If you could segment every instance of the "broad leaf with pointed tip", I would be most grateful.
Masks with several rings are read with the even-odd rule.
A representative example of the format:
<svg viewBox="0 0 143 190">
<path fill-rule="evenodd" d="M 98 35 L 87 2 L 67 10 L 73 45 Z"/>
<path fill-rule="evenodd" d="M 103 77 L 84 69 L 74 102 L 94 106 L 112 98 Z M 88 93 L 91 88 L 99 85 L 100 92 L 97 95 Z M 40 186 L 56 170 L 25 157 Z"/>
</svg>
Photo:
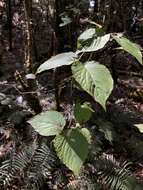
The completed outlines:
<svg viewBox="0 0 143 190">
<path fill-rule="evenodd" d="M 36 131 L 41 135 L 44 136 L 52 136 L 57 135 L 61 133 L 65 125 L 65 123 L 66 123 L 64 118 L 62 114 L 56 111 L 47 111 L 42 113 L 38 115 L 37 115 L 28 121 L 28 123 L 30 123 L 35 130 Z"/>
<path fill-rule="evenodd" d="M 82 89 L 89 93 L 92 97 L 93 96 L 96 101 L 105 109 L 106 109 L 106 107 L 105 105 L 108 98 L 112 91 L 113 87 L 113 80 L 109 71 L 105 66 L 98 63 L 94 61 L 90 61 L 83 64 L 80 62 L 75 62 L 72 66 L 72 71 L 74 79 L 78 82 Z"/>
<path fill-rule="evenodd" d="M 57 135 L 54 140 L 54 146 L 58 156 L 67 167 L 74 172 L 75 175 L 78 175 L 80 172 L 81 167 L 83 164 L 87 156 L 88 152 L 88 143 L 90 138 L 90 134 L 88 130 L 87 129 L 82 132 L 83 129 L 71 129 L 63 132 L 63 134 Z"/>
<path fill-rule="evenodd" d="M 76 54 L 82 53 L 91 52 L 97 51 L 105 47 L 105 45 L 109 42 L 110 38 L 110 34 L 107 34 L 103 36 L 100 36 L 94 39 L 90 45 L 91 46 L 84 46 L 81 50 L 77 50 Z"/>
<path fill-rule="evenodd" d="M 44 63 L 39 66 L 39 68 L 38 68 L 36 73 L 39 74 L 42 72 L 52 69 L 66 65 L 71 65 L 75 60 L 77 56 L 75 53 L 71 52 L 65 52 L 67 53 L 62 53 L 55 56 L 54 56 L 48 60 L 44 62 Z"/>
<path fill-rule="evenodd" d="M 140 64 L 143 64 L 142 58 L 141 47 L 135 43 L 132 42 L 126 38 L 120 35 L 112 35 L 113 38 L 124 50 L 125 51 L 129 53 L 133 56 L 138 60 Z"/>
</svg>

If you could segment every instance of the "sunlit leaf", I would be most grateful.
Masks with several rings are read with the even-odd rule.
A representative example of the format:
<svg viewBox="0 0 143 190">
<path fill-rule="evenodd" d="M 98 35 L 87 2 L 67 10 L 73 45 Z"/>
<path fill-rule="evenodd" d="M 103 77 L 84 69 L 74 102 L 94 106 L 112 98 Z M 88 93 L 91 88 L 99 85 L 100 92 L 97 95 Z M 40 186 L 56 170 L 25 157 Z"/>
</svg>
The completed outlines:
<svg viewBox="0 0 143 190">
<path fill-rule="evenodd" d="M 133 126 L 137 127 L 140 132 L 143 133 L 143 124 L 136 124 Z"/>
<path fill-rule="evenodd" d="M 92 43 L 88 46 L 84 46 L 81 50 L 79 50 L 76 52 L 77 54 L 87 52 L 92 52 L 97 51 L 105 47 L 105 45 L 109 42 L 110 38 L 110 34 L 105 34 L 107 35 L 96 37 L 98 38 L 93 39 Z"/>
<path fill-rule="evenodd" d="M 61 133 L 65 125 L 65 123 L 66 123 L 64 118 L 62 114 L 56 111 L 47 111 L 42 113 L 38 115 L 37 115 L 28 121 L 28 123 L 30 123 L 35 130 L 36 131 L 41 135 L 44 136 L 50 136 L 57 135 Z"/>
<path fill-rule="evenodd" d="M 111 35 L 114 37 L 112 38 L 116 40 L 116 41 L 124 50 L 125 51 L 129 53 L 136 58 L 139 62 L 139 63 L 143 64 L 142 58 L 141 47 L 135 43 L 132 42 L 128 39 L 120 35 Z"/>
<path fill-rule="evenodd" d="M 45 71 L 59 67 L 66 65 L 70 65 L 74 62 L 77 57 L 75 53 L 71 52 L 65 52 L 67 53 L 62 53 L 55 56 L 54 56 L 48 60 L 46 61 L 42 64 L 41 64 L 39 68 L 38 68 L 36 73 L 38 74 Z"/>
<path fill-rule="evenodd" d="M 95 34 L 95 28 L 91 28 L 86 30 L 79 36 L 78 41 L 83 41 L 93 38 L 93 37 Z"/>
<path fill-rule="evenodd" d="M 78 175 L 80 172 L 81 167 L 83 164 L 87 156 L 88 152 L 88 142 L 90 138 L 89 134 L 90 134 L 88 130 L 86 128 L 86 132 L 85 129 L 83 133 L 81 129 L 71 129 L 63 132 L 63 134 L 61 134 L 55 137 L 54 142 L 54 146 L 58 156 L 67 167 L 74 172 L 75 175 Z"/>
<path fill-rule="evenodd" d="M 90 131 L 86 128 L 83 128 L 80 130 L 81 132 L 86 138 L 89 144 L 91 143 L 91 135 Z"/>
<path fill-rule="evenodd" d="M 113 80 L 109 71 L 105 66 L 98 63 L 94 61 L 90 61 L 83 64 L 80 62 L 75 62 L 72 66 L 72 71 L 74 79 L 77 81 L 82 88 L 84 90 L 94 97 L 95 100 L 100 104 L 101 104 L 104 109 L 106 109 L 106 107 L 105 105 L 108 98 L 112 91 L 113 87 Z"/>
</svg>

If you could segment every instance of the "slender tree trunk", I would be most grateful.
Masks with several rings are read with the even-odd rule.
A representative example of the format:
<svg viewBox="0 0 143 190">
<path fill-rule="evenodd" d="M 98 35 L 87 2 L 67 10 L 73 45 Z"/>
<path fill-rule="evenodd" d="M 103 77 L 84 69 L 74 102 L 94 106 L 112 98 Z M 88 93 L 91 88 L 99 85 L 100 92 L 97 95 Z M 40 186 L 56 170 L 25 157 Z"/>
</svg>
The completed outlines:
<svg viewBox="0 0 143 190">
<path fill-rule="evenodd" d="M 143 0 L 141 6 L 142 14 L 143 16 Z"/>
<path fill-rule="evenodd" d="M 63 36 L 59 27 L 60 21 L 60 17 L 59 17 L 61 10 L 61 6 L 63 6 L 63 4 L 62 0 L 49 0 L 48 9 L 48 13 L 49 13 L 48 17 L 48 21 L 49 21 L 52 27 L 53 32 L 51 42 L 52 40 L 52 44 L 51 47 L 52 51 L 51 54 L 54 55 L 58 54 L 58 53 L 62 52 L 64 45 L 62 42 Z M 60 108 L 59 91 L 58 82 L 59 84 L 59 82 L 57 78 L 59 71 L 59 69 L 55 69 L 53 73 L 53 78 L 55 93 L 56 108 L 59 112 Z"/>
<path fill-rule="evenodd" d="M 32 73 L 33 60 L 32 57 L 32 51 L 33 45 L 31 44 L 33 44 L 32 40 L 33 42 L 32 35 L 32 0 L 24 0 L 24 7 L 25 13 L 26 27 L 25 34 L 26 38 L 25 47 L 25 68 L 26 66 L 27 73 Z"/>
<path fill-rule="evenodd" d="M 98 11 L 99 6 L 98 8 L 99 5 L 99 2 L 98 1 L 100 0 L 95 0 L 94 11 L 96 14 Z"/>
<path fill-rule="evenodd" d="M 60 7 L 59 6 L 60 0 L 59 1 L 55 0 L 55 13 L 54 17 L 55 21 L 53 28 L 54 26 L 53 41 L 53 54 L 58 54 L 61 50 L 61 44 L 62 46 L 61 42 L 60 37 L 61 39 L 61 35 L 59 27 L 59 13 L 60 15 L 59 11 Z M 56 106 L 57 111 L 60 111 L 60 105 L 59 90 L 59 86 L 58 84 L 59 82 L 57 78 L 59 71 L 59 70 L 57 67 L 54 71 L 53 75 L 54 81 L 55 94 Z"/>
<path fill-rule="evenodd" d="M 113 29 L 113 18 L 112 17 L 114 9 L 113 6 L 113 0 L 110 0 L 109 7 L 110 5 L 110 8 L 108 18 L 107 31 L 108 32 L 112 31 Z"/>
<path fill-rule="evenodd" d="M 21 84 L 23 88 L 24 96 L 28 103 L 30 107 L 34 110 L 36 114 L 40 113 L 42 110 L 42 108 L 39 101 L 37 93 L 35 91 L 37 86 L 36 85 L 36 80 L 35 75 L 32 74 L 33 63 L 32 54 L 32 46 L 33 48 L 32 41 L 33 41 L 32 36 L 32 0 L 24 0 L 25 19 L 26 23 L 25 21 L 26 28 L 25 33 L 26 38 L 25 41 L 25 60 L 26 76 L 26 85 L 22 77 L 18 71 L 16 73 L 16 78 Z"/>
<path fill-rule="evenodd" d="M 11 0 L 7 0 L 7 19 L 8 25 L 9 39 L 9 49 L 11 52 L 12 48 L 12 18 L 11 5 Z"/>
<path fill-rule="evenodd" d="M 63 50 L 64 45 L 63 41 L 64 33 L 63 35 L 62 30 L 59 26 L 60 22 L 61 22 L 60 18 L 60 14 L 62 11 L 62 7 L 64 2 L 61 1 L 63 0 L 55 0 L 55 12 L 54 19 L 55 21 L 53 26 L 54 30 L 54 34 L 55 32 L 54 37 L 57 39 L 54 39 L 54 47 L 55 45 L 54 49 L 55 53 L 54 51 L 55 54 L 62 52 Z"/>
</svg>

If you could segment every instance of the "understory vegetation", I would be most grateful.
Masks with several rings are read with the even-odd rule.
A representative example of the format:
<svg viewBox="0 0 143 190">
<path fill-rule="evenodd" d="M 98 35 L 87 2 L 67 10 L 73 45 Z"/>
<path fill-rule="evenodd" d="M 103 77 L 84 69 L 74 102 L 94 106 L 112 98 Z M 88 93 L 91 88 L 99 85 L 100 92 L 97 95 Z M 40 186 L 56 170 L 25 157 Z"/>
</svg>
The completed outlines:
<svg viewBox="0 0 143 190">
<path fill-rule="evenodd" d="M 94 190 L 143 190 L 143 79 L 142 37 L 143 33 L 143 4 L 142 0 L 131 1 L 125 0 L 110 1 L 90 0 L 57 0 L 0 0 L 0 91 L 0 189 L 5 190 Z"/>
</svg>

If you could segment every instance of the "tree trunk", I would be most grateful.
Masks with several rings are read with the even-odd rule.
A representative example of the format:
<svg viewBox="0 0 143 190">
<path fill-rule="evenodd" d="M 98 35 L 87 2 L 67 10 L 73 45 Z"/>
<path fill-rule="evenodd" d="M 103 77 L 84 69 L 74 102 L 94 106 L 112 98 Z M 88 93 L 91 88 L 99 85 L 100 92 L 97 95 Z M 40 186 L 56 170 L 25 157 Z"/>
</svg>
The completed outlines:
<svg viewBox="0 0 143 190">
<path fill-rule="evenodd" d="M 31 73 L 32 71 L 33 62 L 32 55 L 33 42 L 31 41 L 33 41 L 32 36 L 32 0 L 24 0 L 24 4 L 25 16 L 26 24 L 25 22 L 26 26 L 25 35 L 26 36 L 25 49 L 25 65 L 27 73 Z"/>
<path fill-rule="evenodd" d="M 9 35 L 8 33 L 9 37 L 9 49 L 11 52 L 12 48 L 12 19 L 11 6 L 11 0 L 7 0 L 7 19 L 8 27 L 8 31 Z"/>
<path fill-rule="evenodd" d="M 39 101 L 37 93 L 35 91 L 37 86 L 36 85 L 36 81 L 35 75 L 32 74 L 33 70 L 33 65 L 32 50 L 33 46 L 32 29 L 32 0 L 24 0 L 24 4 L 25 18 L 25 23 L 26 27 L 25 34 L 26 37 L 25 42 L 25 66 L 27 75 L 26 76 L 26 80 L 27 84 L 25 85 L 22 81 L 19 73 L 17 71 L 17 78 L 18 80 L 21 84 L 25 93 L 25 97 L 30 107 L 34 110 L 36 114 L 40 113 L 42 110 L 42 108 Z M 33 93 L 34 91 L 34 95 Z"/>
</svg>

